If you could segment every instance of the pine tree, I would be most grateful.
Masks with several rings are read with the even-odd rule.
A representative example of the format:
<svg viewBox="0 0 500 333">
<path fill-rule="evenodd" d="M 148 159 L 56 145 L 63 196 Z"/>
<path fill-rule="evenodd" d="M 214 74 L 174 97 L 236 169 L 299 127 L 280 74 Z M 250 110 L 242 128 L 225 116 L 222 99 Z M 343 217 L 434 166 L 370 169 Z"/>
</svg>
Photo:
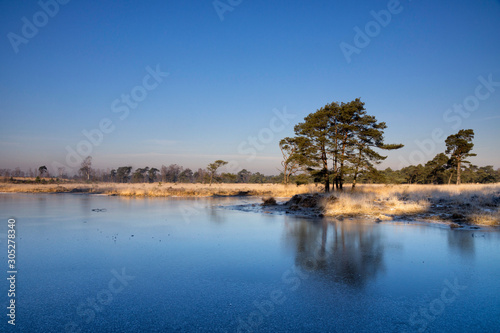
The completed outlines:
<svg viewBox="0 0 500 333">
<path fill-rule="evenodd" d="M 213 179 L 213 178 L 216 174 L 217 170 L 222 166 L 228 164 L 228 162 L 222 160 L 218 160 L 213 163 L 212 163 L 207 166 L 207 170 L 209 171 L 210 177 L 210 186 L 211 186 Z"/>
<path fill-rule="evenodd" d="M 351 172 L 354 179 L 353 188 L 360 172 L 372 170 L 374 165 L 386 158 L 375 151 L 374 148 L 388 150 L 402 148 L 401 144 L 384 145 L 383 130 L 387 127 L 385 123 L 378 123 L 375 117 L 366 114 L 363 102 L 359 98 L 347 103 L 331 103 L 304 118 L 304 122 L 297 124 L 294 129 L 296 136 L 292 138 L 285 138 L 280 142 L 292 144 L 297 147 L 296 152 L 288 158 L 306 168 L 317 181 L 321 181 L 325 187 L 325 192 L 330 192 L 330 179 L 332 175 L 337 190 L 342 190 L 346 175 Z M 333 161 L 331 170 L 329 166 L 329 160 Z"/>
<path fill-rule="evenodd" d="M 295 154 L 296 161 L 301 165 L 306 167 L 316 179 L 321 179 L 325 186 L 324 191 L 329 193 L 330 189 L 330 171 L 328 165 L 328 155 L 330 144 L 329 134 L 330 126 L 329 122 L 330 118 L 330 110 L 322 108 L 313 113 L 305 117 L 303 122 L 296 125 L 294 129 L 296 136 L 294 139 L 286 138 L 285 140 L 293 141 L 297 146 L 297 154 Z"/>
<path fill-rule="evenodd" d="M 456 184 L 459 185 L 461 182 L 461 169 L 463 163 L 471 163 L 465 160 L 467 157 L 476 156 L 476 153 L 470 153 L 474 145 L 471 140 L 474 138 L 474 131 L 471 129 L 462 129 L 456 134 L 448 136 L 445 141 L 446 145 L 446 154 L 450 154 L 453 164 L 456 168 L 457 172 L 457 180 Z"/>
<path fill-rule="evenodd" d="M 374 164 L 378 164 L 388 156 L 383 156 L 372 148 L 376 148 L 386 150 L 392 150 L 402 148 L 403 144 L 384 144 L 383 130 L 387 128 L 386 123 L 384 122 L 378 123 L 374 116 L 364 115 L 356 120 L 354 133 L 355 141 L 354 139 L 355 153 L 352 158 L 351 162 L 354 168 L 352 188 L 355 188 L 357 179 L 359 172 L 364 170 L 369 171 L 374 168 Z"/>
</svg>

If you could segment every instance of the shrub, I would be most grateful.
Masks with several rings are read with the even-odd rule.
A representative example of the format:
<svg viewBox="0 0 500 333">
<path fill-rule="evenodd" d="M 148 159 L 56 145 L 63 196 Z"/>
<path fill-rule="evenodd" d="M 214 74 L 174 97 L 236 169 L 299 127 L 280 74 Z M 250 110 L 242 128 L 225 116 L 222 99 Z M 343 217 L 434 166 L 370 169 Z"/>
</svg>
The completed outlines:
<svg viewBox="0 0 500 333">
<path fill-rule="evenodd" d="M 262 198 L 263 204 L 262 202 L 262 206 L 270 206 L 277 205 L 277 204 L 276 200 L 272 197 L 268 197 L 270 198 Z"/>
</svg>

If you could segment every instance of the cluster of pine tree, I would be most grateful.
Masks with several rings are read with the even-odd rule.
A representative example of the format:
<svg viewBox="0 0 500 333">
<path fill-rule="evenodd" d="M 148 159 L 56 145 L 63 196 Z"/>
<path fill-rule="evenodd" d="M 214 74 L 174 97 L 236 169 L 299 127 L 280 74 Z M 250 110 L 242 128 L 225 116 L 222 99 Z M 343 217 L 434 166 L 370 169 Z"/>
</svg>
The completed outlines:
<svg viewBox="0 0 500 333">
<path fill-rule="evenodd" d="M 359 176 L 375 169 L 374 167 L 387 157 L 382 155 L 377 150 L 390 150 L 402 148 L 403 144 L 384 144 L 384 130 L 388 126 L 383 122 L 378 122 L 374 116 L 367 114 L 364 104 L 359 98 L 347 103 L 333 102 L 310 114 L 304 118 L 304 122 L 297 124 L 294 129 L 296 136 L 284 138 L 280 143 L 284 157 L 282 165 L 286 183 L 286 176 L 301 170 L 308 171 L 315 181 L 324 183 L 325 192 L 329 192 L 332 181 L 337 190 L 342 190 L 344 183 L 349 175 L 354 188 Z"/>
<path fill-rule="evenodd" d="M 409 166 L 396 171 L 389 168 L 380 172 L 375 166 L 387 157 L 380 154 L 379 150 L 392 150 L 402 148 L 403 144 L 384 144 L 384 131 L 387 127 L 384 122 L 378 122 L 374 116 L 367 114 L 364 104 L 359 98 L 347 103 L 331 103 L 305 117 L 303 122 L 295 125 L 295 137 L 287 137 L 280 141 L 280 146 L 283 156 L 282 167 L 283 183 L 290 183 L 293 175 L 302 172 L 302 176 L 306 175 L 307 181 L 320 182 L 324 184 L 325 192 L 329 192 L 332 182 L 337 190 L 342 190 L 344 183 L 351 183 L 353 188 L 359 183 L 425 184 L 476 183 L 491 183 L 500 182 L 500 169 L 494 170 L 493 166 L 479 167 L 470 164 L 466 158 L 477 155 L 472 153 L 474 133 L 473 129 L 464 129 L 455 134 L 448 136 L 445 141 L 446 151 L 437 155 L 424 165 Z"/>
</svg>

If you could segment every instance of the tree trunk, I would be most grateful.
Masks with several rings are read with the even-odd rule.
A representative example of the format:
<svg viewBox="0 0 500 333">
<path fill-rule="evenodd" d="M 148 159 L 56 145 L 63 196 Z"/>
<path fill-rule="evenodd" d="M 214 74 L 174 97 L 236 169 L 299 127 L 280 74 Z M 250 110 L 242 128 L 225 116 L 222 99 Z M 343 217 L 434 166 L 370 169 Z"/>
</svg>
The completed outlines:
<svg viewBox="0 0 500 333">
<path fill-rule="evenodd" d="M 325 193 L 329 193 L 330 191 L 330 184 L 328 170 L 325 170 L 325 181 L 324 179 L 325 183 L 325 190 L 324 188 Z"/>
<path fill-rule="evenodd" d="M 343 161 L 341 161 L 340 165 L 340 169 L 338 178 L 338 182 L 339 186 L 338 188 L 341 192 L 343 189 L 343 172 L 344 168 L 343 165 Z"/>
<path fill-rule="evenodd" d="M 357 178 L 358 172 L 358 166 L 356 166 L 355 172 L 353 177 L 352 190 L 354 190 L 356 185 Z"/>
<path fill-rule="evenodd" d="M 346 147 L 347 141 L 347 132 L 344 136 L 342 144 L 342 151 L 340 160 L 339 179 L 339 190 L 341 191 L 343 190 L 344 170 L 344 162 L 346 157 L 345 154 Z"/>
<path fill-rule="evenodd" d="M 353 191 L 356 185 L 357 176 L 359 171 L 359 164 L 361 160 L 362 155 L 361 152 L 361 148 L 359 151 L 358 159 L 355 170 L 353 178 L 352 189 Z"/>
<path fill-rule="evenodd" d="M 337 123 L 337 121 L 335 121 L 334 148 L 334 172 L 335 176 L 334 180 L 335 184 L 335 188 L 338 192 L 340 189 L 339 178 L 339 136 L 339 131 Z"/>
<path fill-rule="evenodd" d="M 322 156 L 323 165 L 324 179 L 325 189 L 325 193 L 329 193 L 330 191 L 330 180 L 328 168 L 328 161 L 327 156 L 325 151 L 323 151 Z"/>
<path fill-rule="evenodd" d="M 461 160 L 459 159 L 457 159 L 457 183 L 455 184 L 460 185 L 461 181 Z"/>
<path fill-rule="evenodd" d="M 285 185 L 287 185 L 289 180 L 287 174 L 287 168 L 288 166 L 285 161 L 284 168 L 284 181 Z"/>
<path fill-rule="evenodd" d="M 333 160 L 333 172 L 335 176 L 334 177 L 334 187 L 337 191 L 339 190 L 338 171 L 338 156 L 337 143 L 337 139 L 335 139 L 335 151 Z"/>
</svg>

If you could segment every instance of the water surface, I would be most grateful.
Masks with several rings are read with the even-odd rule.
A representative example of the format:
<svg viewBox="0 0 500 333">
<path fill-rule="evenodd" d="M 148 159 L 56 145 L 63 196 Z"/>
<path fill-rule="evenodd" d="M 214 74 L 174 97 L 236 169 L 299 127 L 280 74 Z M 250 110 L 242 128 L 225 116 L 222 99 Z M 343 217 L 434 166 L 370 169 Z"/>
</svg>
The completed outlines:
<svg viewBox="0 0 500 333">
<path fill-rule="evenodd" d="M 6 276 L 7 258 L 6 243 L 7 219 L 14 216 L 17 221 L 17 259 L 16 328 L 7 324 L 6 310 L 1 323 L 2 331 L 47 332 L 390 332 L 500 332 L 500 232 L 484 230 L 474 231 L 455 230 L 431 225 L 390 222 L 377 224 L 372 221 L 318 221 L 283 215 L 257 214 L 226 209 L 220 206 L 246 202 L 258 202 L 257 199 L 148 199 L 66 194 L 0 194 L 0 210 L 3 223 L 0 240 L 2 266 Z M 8 285 L 1 283 L 2 308 L 6 309 Z"/>
</svg>

